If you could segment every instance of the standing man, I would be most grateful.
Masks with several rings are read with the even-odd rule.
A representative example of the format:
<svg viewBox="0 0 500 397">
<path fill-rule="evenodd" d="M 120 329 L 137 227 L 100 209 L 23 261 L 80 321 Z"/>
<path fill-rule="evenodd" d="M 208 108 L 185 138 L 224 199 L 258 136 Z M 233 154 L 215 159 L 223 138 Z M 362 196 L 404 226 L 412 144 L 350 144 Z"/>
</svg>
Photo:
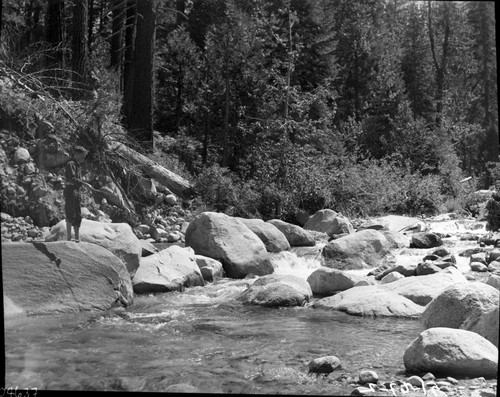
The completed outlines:
<svg viewBox="0 0 500 397">
<path fill-rule="evenodd" d="M 84 160 L 88 153 L 86 149 L 81 146 L 76 146 L 74 152 L 73 157 L 65 164 L 65 186 L 64 190 L 65 208 L 67 235 L 67 240 L 71 242 L 72 227 L 74 228 L 75 236 L 75 241 L 79 243 L 79 231 L 82 220 L 81 213 L 81 200 L 80 187 L 85 186 L 91 188 L 89 184 L 83 181 L 81 175 L 81 169 L 80 165 Z"/>
</svg>

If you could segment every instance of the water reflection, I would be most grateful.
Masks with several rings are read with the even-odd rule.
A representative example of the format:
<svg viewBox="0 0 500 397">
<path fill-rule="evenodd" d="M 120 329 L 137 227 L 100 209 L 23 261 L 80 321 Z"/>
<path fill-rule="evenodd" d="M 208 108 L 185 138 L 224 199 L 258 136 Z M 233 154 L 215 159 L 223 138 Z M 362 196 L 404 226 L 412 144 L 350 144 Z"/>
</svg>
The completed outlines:
<svg viewBox="0 0 500 397">
<path fill-rule="evenodd" d="M 403 368 L 402 359 L 404 350 L 423 328 L 416 320 L 353 317 L 344 313 L 307 307 L 269 308 L 241 304 L 235 300 L 254 280 L 222 279 L 202 287 L 187 288 L 183 293 L 177 292 L 136 296 L 133 307 L 117 309 L 104 313 L 72 313 L 8 319 L 5 324 L 6 362 L 6 380 L 8 384 L 44 389 L 81 390 L 194 391 L 211 393 L 322 394 L 347 394 L 352 389 L 342 382 L 309 375 L 307 366 L 310 360 L 325 355 L 336 355 L 342 361 L 342 372 L 355 376 L 360 369 L 376 368 L 381 377 L 391 377 Z M 294 274 L 306 277 L 322 263 L 317 259 L 318 251 L 308 250 L 299 256 L 290 252 L 275 255 L 272 262 L 276 272 Z"/>
<path fill-rule="evenodd" d="M 335 355 L 341 359 L 344 372 L 355 374 L 363 368 L 376 368 L 381 376 L 392 376 L 402 368 L 402 355 L 405 348 L 422 329 L 417 321 L 393 319 L 369 319 L 349 316 L 344 313 L 327 311 L 307 307 L 274 309 L 240 304 L 228 299 L 222 290 L 231 291 L 231 296 L 244 289 L 246 284 L 235 280 L 223 280 L 219 283 L 187 294 L 178 293 L 137 296 L 133 307 L 100 314 L 65 314 L 24 318 L 6 323 L 6 378 L 9 384 L 46 389 L 163 391 L 179 383 L 190 385 L 203 392 L 246 393 L 287 393 L 310 394 L 347 393 L 350 389 L 338 382 L 329 383 L 308 374 L 307 363 L 314 358 L 326 355 Z"/>
</svg>

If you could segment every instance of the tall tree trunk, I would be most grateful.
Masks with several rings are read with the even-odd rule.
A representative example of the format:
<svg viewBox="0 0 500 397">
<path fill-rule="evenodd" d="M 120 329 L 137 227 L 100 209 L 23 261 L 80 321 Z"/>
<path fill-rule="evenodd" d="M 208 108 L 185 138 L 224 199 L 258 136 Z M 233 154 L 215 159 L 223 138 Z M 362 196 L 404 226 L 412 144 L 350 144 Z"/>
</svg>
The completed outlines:
<svg viewBox="0 0 500 397">
<path fill-rule="evenodd" d="M 90 55 L 92 51 L 93 33 L 94 25 L 95 21 L 95 17 L 94 0 L 88 0 L 88 33 L 87 37 L 88 37 L 87 43 L 88 47 L 88 54 Z M 101 3 L 101 8 L 104 7 Z"/>
<path fill-rule="evenodd" d="M 183 71 L 181 66 L 178 71 L 176 84 L 177 86 L 176 104 L 175 121 L 175 133 L 178 134 L 180 129 L 182 118 L 182 108 L 183 86 Z"/>
<path fill-rule="evenodd" d="M 156 7 L 155 0 L 142 0 L 137 2 L 136 36 L 134 54 L 134 73 L 132 104 L 130 108 L 130 112 L 127 116 L 129 134 L 135 138 L 146 151 L 152 151 L 153 147 L 153 119 L 154 85 L 153 75 L 154 63 L 155 27 L 156 19 Z"/>
<path fill-rule="evenodd" d="M 355 119 L 359 121 L 361 117 L 361 105 L 360 90 L 359 63 L 358 44 L 357 40 L 355 44 L 354 57 L 354 80 L 353 84 L 354 88 L 354 115 Z"/>
<path fill-rule="evenodd" d="M 223 125 L 223 153 L 222 166 L 227 168 L 229 157 L 229 122 L 230 100 L 230 89 L 228 67 L 226 60 L 225 71 L 225 76 L 224 80 L 225 86 L 225 94 L 224 92 L 225 100 L 224 114 Z"/>
<path fill-rule="evenodd" d="M 444 34 L 442 48 L 442 52 L 440 62 L 437 58 L 432 18 L 432 10 L 431 1 L 429 0 L 428 3 L 428 30 L 432 55 L 434 63 L 436 75 L 436 92 L 435 96 L 436 106 L 436 112 L 435 123 L 437 128 L 441 127 L 442 123 L 443 103 L 446 77 L 447 73 L 448 52 L 450 33 L 450 5 L 447 1 L 443 3 L 444 11 Z"/>
<path fill-rule="evenodd" d="M 123 46 L 122 42 L 125 23 L 126 8 L 125 7 L 125 0 L 113 0 L 112 5 L 112 34 L 110 42 L 110 67 L 117 71 L 121 69 L 122 61 Z"/>
<path fill-rule="evenodd" d="M 75 90 L 75 98 L 81 98 L 84 92 L 82 90 L 88 90 L 88 29 L 88 4 L 87 0 L 74 0 L 73 13 L 73 26 L 72 49 L 72 63 L 73 79 Z"/>
<path fill-rule="evenodd" d="M 122 112 L 124 116 L 124 121 L 127 125 L 127 118 L 131 111 L 132 97 L 133 93 L 134 69 L 133 59 L 134 49 L 135 25 L 136 15 L 136 0 L 127 0 L 126 10 L 125 43 L 122 74 L 123 84 L 123 107 Z"/>
<path fill-rule="evenodd" d="M 186 21 L 185 12 L 186 4 L 186 0 L 176 0 L 176 25 L 179 26 L 184 22 Z"/>
<path fill-rule="evenodd" d="M 481 17 L 480 32 L 480 39 L 482 43 L 481 60 L 481 77 L 483 88 L 483 97 L 482 104 L 484 111 L 484 127 L 486 131 L 485 148 L 486 160 L 495 162 L 499 161 L 499 153 L 500 147 L 498 127 L 498 101 L 494 101 L 497 97 L 496 64 L 495 52 L 496 52 L 494 31 L 495 33 L 495 14 L 494 10 L 495 4 L 487 2 L 481 2 L 476 6 L 479 8 Z"/>
<path fill-rule="evenodd" d="M 3 17 L 3 0 L 0 0 L 0 40 L 2 35 L 2 31 L 3 23 L 2 25 Z"/>
<path fill-rule="evenodd" d="M 292 30 L 291 17 L 290 2 L 287 3 L 288 21 L 288 43 L 287 64 L 286 87 L 286 93 L 284 111 L 285 128 L 285 132 L 292 143 L 294 143 L 294 138 L 293 134 L 289 129 L 289 121 L 288 123 L 289 115 L 290 87 L 291 81 L 292 55 Z"/>
<path fill-rule="evenodd" d="M 64 0 L 48 0 L 46 18 L 47 18 L 46 25 L 45 40 L 51 47 L 51 51 L 48 51 L 45 61 L 47 68 L 59 68 L 64 66 L 62 46 L 64 38 L 64 23 L 63 25 L 64 17 Z"/>
</svg>

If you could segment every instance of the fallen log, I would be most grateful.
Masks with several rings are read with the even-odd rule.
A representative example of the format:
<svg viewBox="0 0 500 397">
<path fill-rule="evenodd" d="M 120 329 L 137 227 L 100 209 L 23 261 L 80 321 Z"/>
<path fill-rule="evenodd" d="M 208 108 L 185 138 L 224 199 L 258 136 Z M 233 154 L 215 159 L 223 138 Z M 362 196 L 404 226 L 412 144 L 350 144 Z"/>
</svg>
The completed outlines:
<svg viewBox="0 0 500 397">
<path fill-rule="evenodd" d="M 122 143 L 115 141 L 108 141 L 109 145 L 111 149 L 136 165 L 146 174 L 157 181 L 162 185 L 168 188 L 173 193 L 181 198 L 188 199 L 192 197 L 195 193 L 193 186 L 189 181 L 158 164 L 146 156 L 130 148 Z"/>
</svg>

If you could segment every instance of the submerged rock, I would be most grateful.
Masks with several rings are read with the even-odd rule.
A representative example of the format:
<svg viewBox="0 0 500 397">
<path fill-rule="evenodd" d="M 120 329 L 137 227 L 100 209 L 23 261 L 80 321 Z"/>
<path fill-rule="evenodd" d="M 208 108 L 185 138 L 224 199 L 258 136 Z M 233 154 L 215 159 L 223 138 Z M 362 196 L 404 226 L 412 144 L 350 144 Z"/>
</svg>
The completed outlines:
<svg viewBox="0 0 500 397">
<path fill-rule="evenodd" d="M 478 334 L 469 331 L 449 328 L 438 327 L 425 330 L 414 340 L 406 350 L 403 357 L 405 368 L 411 372 L 423 372 L 430 371 L 435 374 L 450 375 L 496 377 L 498 368 L 498 349 L 490 342 Z"/>
</svg>

